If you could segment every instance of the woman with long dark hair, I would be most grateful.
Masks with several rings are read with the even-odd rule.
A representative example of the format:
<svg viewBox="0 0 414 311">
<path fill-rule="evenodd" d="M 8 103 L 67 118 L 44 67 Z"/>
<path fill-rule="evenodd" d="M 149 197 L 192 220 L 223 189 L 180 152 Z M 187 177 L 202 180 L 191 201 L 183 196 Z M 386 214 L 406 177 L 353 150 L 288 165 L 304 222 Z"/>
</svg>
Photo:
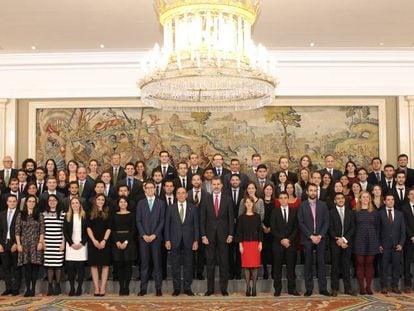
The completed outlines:
<svg viewBox="0 0 414 311">
<path fill-rule="evenodd" d="M 263 190 L 264 194 L 264 207 L 265 211 L 263 223 L 263 249 L 261 255 L 262 259 L 263 273 L 263 279 L 268 279 L 269 275 L 268 272 L 267 265 L 272 265 L 273 261 L 272 248 L 273 236 L 271 233 L 270 223 L 271 217 L 272 212 L 275 207 L 274 186 L 269 183 L 264 186 Z"/>
<path fill-rule="evenodd" d="M 57 166 L 55 160 L 51 158 L 48 158 L 45 163 L 46 176 L 45 180 L 48 177 L 52 176 L 57 178 Z"/>
<path fill-rule="evenodd" d="M 135 177 L 142 182 L 143 182 L 148 179 L 147 170 L 146 166 L 144 161 L 143 161 L 140 160 L 135 163 Z"/>
<path fill-rule="evenodd" d="M 24 295 L 26 297 L 34 297 L 36 285 L 39 269 L 43 262 L 44 236 L 44 226 L 43 215 L 40 214 L 37 204 L 37 197 L 30 195 L 26 197 L 25 205 L 22 212 L 17 216 L 15 229 L 18 257 L 18 266 L 23 266 L 24 273 L 26 284 L 26 291 Z"/>
<path fill-rule="evenodd" d="M 264 220 L 264 213 L 265 215 L 263 199 L 259 198 L 257 194 L 257 186 L 255 182 L 249 182 L 246 187 L 245 196 L 247 196 L 253 199 L 254 205 L 254 211 L 259 214 L 262 221 Z M 245 212 L 244 200 L 240 201 L 238 216 L 243 215 Z"/>
</svg>

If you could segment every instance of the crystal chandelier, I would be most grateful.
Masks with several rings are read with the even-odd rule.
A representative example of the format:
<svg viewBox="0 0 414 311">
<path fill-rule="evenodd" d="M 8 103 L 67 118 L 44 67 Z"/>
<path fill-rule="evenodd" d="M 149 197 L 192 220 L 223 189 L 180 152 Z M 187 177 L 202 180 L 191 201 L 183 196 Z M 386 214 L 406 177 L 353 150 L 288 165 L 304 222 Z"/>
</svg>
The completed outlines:
<svg viewBox="0 0 414 311">
<path fill-rule="evenodd" d="M 233 111 L 259 108 L 273 101 L 276 84 L 274 61 L 269 57 L 267 50 L 261 45 L 256 46 L 251 39 L 251 29 L 256 20 L 259 8 L 259 1 L 249 0 L 157 0 L 159 20 L 163 27 L 164 35 L 164 44 L 161 49 L 157 43 L 151 52 L 140 62 L 144 75 L 138 84 L 141 90 L 141 99 L 146 106 L 175 111 Z"/>
</svg>

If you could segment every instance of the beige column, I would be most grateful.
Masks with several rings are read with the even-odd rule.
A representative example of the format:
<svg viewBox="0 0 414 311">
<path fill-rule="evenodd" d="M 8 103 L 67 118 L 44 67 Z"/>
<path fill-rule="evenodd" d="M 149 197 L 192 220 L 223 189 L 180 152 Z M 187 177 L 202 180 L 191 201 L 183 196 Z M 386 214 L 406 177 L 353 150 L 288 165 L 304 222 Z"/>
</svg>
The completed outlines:
<svg viewBox="0 0 414 311">
<path fill-rule="evenodd" d="M 409 96 L 399 96 L 398 101 L 398 117 L 399 131 L 398 135 L 399 139 L 399 154 L 403 153 L 409 155 L 409 166 L 414 168 L 414 94 Z"/>
<path fill-rule="evenodd" d="M 0 98 L 0 159 L 2 159 L 6 155 L 10 155 L 15 161 L 16 159 L 17 152 L 16 148 L 17 126 L 17 101 L 14 99 L 4 99 Z M 19 164 L 15 162 L 13 166 L 18 168 Z M 2 167 L 2 163 L 0 160 L 0 166 Z"/>
</svg>

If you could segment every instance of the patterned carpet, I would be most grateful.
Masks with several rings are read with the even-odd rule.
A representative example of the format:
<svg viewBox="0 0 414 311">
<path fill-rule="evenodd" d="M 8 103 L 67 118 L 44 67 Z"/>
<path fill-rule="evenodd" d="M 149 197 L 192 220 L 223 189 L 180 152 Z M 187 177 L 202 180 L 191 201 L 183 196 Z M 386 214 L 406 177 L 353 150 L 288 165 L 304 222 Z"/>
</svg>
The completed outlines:
<svg viewBox="0 0 414 311">
<path fill-rule="evenodd" d="M 62 295 L 58 297 L 48 297 L 38 296 L 33 298 L 15 297 L 0 298 L 0 310 L 11 310 L 15 311 L 26 310 L 108 310 L 116 311 L 133 310 L 178 310 L 182 311 L 215 310 L 219 311 L 226 310 L 285 310 L 300 310 L 304 311 L 325 310 L 373 310 L 377 311 L 394 310 L 414 310 L 414 294 L 408 295 L 385 295 L 377 294 L 373 296 L 341 296 L 329 298 L 317 295 L 310 297 L 294 297 L 286 295 L 277 298 L 267 295 L 261 295 L 257 297 L 245 297 L 239 293 L 235 293 L 227 297 L 217 296 L 207 297 L 200 296 L 190 297 L 185 296 L 173 297 L 167 294 L 160 298 L 150 295 L 143 298 L 135 296 L 123 297 L 112 295 L 98 298 L 87 295 L 75 298 Z"/>
</svg>

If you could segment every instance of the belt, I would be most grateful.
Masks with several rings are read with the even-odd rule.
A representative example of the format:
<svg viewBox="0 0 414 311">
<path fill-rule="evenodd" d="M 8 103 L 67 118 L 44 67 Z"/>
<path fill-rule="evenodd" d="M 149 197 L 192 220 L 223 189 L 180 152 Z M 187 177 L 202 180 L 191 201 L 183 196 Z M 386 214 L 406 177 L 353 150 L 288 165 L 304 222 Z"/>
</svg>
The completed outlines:
<svg viewBox="0 0 414 311">
<path fill-rule="evenodd" d="M 129 233 L 129 231 L 115 231 L 118 233 Z"/>
</svg>

